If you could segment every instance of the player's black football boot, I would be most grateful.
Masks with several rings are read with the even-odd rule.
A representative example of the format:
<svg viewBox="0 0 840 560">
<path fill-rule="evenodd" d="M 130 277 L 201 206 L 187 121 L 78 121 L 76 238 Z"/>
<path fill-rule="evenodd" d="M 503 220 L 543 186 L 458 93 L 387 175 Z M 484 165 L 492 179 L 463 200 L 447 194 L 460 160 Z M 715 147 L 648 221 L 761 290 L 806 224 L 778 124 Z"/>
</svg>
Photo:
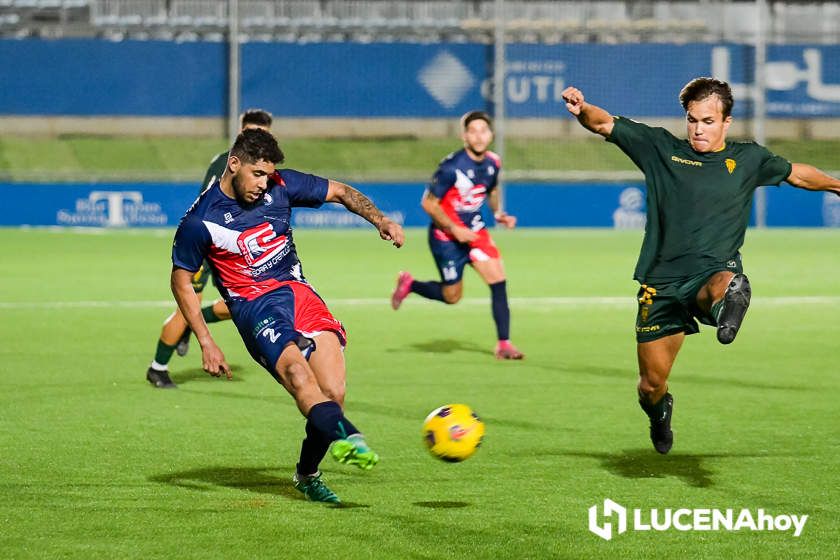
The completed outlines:
<svg viewBox="0 0 840 560">
<path fill-rule="evenodd" d="M 146 378 L 151 384 L 157 388 L 162 388 L 166 389 L 177 388 L 177 386 L 171 379 L 167 371 L 159 371 L 150 367 L 147 371 Z"/>
<path fill-rule="evenodd" d="M 659 418 L 653 418 L 651 415 L 653 406 L 640 403 L 643 409 L 648 415 L 650 419 L 650 438 L 656 451 L 662 454 L 667 454 L 671 449 L 673 442 L 673 433 L 671 429 L 671 421 L 673 409 L 673 397 L 670 393 L 666 393 L 663 397 L 664 401 L 664 409 Z"/>
<path fill-rule="evenodd" d="M 724 295 L 724 303 L 718 323 L 717 336 L 720 343 L 729 344 L 734 341 L 749 306 L 751 297 L 751 289 L 747 277 L 743 274 L 735 274 L 730 282 Z"/>
</svg>

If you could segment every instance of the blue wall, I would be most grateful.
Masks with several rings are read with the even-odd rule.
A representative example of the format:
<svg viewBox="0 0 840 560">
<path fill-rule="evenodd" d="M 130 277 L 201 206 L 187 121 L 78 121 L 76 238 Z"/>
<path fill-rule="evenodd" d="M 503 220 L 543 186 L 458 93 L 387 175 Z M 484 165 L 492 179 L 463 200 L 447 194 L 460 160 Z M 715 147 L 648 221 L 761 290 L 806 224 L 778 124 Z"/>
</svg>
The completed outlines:
<svg viewBox="0 0 840 560">
<path fill-rule="evenodd" d="M 131 227 L 174 227 L 196 196 L 196 184 L 22 184 L 0 183 L 0 199 L 4 200 L 0 220 L 0 226 L 34 225 L 39 226 Z M 644 221 L 643 184 L 623 184 L 568 184 L 564 185 L 510 184 L 506 191 L 508 211 L 519 218 L 522 227 L 608 227 L 640 229 Z M 840 197 L 785 187 L 767 189 L 768 207 L 767 221 L 769 226 L 840 227 Z M 419 204 L 425 186 L 420 183 L 357 184 L 387 215 L 408 226 L 422 226 L 429 223 Z M 293 213 L 293 224 L 298 227 L 367 227 L 367 223 L 337 205 L 328 204 L 317 210 L 299 209 Z"/>
<path fill-rule="evenodd" d="M 287 117 L 453 117 L 475 107 L 491 108 L 488 83 L 493 64 L 492 46 L 473 44 L 246 43 L 241 48 L 242 108 L 258 106 Z M 222 117 L 226 112 L 226 46 L 222 43 L 135 41 L 2 39 L 0 45 L 0 115 L 153 116 Z M 597 45 L 591 44 L 549 45 L 512 44 L 507 51 L 506 107 L 509 117 L 568 117 L 559 93 L 571 83 L 585 90 L 589 99 L 617 114 L 658 117 L 681 116 L 676 94 L 689 79 L 702 75 L 726 76 L 736 88 L 736 116 L 750 109 L 742 90 L 752 81 L 753 50 L 745 45 L 671 44 Z M 840 45 L 769 46 L 768 51 L 768 109 L 770 116 L 840 116 Z"/>
</svg>

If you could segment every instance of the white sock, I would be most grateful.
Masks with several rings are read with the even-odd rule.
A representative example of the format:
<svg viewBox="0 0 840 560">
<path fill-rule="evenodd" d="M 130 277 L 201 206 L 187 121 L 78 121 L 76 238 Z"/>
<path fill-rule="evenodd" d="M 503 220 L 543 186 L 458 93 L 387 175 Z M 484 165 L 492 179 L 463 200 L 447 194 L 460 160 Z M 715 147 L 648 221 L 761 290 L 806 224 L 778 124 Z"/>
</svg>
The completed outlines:
<svg viewBox="0 0 840 560">
<path fill-rule="evenodd" d="M 168 365 L 166 364 L 160 364 L 157 362 L 153 360 L 150 366 L 153 370 L 158 371 L 168 371 Z"/>
</svg>

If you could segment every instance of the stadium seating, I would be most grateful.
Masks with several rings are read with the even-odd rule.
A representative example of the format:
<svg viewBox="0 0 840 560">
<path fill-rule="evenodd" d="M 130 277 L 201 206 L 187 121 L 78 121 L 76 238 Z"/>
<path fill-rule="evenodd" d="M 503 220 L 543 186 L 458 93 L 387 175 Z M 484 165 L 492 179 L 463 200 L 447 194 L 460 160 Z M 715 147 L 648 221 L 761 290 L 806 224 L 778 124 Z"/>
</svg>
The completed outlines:
<svg viewBox="0 0 840 560">
<path fill-rule="evenodd" d="M 336 40 L 383 41 L 491 41 L 496 20 L 496 0 L 238 0 L 241 40 Z M 610 0 L 505 0 L 503 19 L 509 40 L 521 42 L 566 42 L 691 41 L 740 42 L 756 33 L 755 2 L 711 2 Z M 0 37 L 52 37 L 167 38 L 224 40 L 228 24 L 228 1 L 218 0 L 0 0 Z M 796 2 L 772 2 L 775 15 L 768 39 L 775 42 L 796 41 L 833 42 L 840 33 L 840 4 L 832 1 Z"/>
</svg>

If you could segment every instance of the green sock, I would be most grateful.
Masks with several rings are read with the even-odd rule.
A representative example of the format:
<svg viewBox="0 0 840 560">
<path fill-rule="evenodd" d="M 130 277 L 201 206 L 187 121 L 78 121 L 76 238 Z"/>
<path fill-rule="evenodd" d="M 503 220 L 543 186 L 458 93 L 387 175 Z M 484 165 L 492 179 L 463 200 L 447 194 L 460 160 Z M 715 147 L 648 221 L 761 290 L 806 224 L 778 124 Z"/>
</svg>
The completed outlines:
<svg viewBox="0 0 840 560">
<path fill-rule="evenodd" d="M 717 323 L 720 319 L 720 316 L 723 310 L 724 304 L 724 298 L 721 298 L 720 300 L 712 305 L 710 311 L 712 316 Z"/>
<path fill-rule="evenodd" d="M 176 345 L 169 346 L 159 339 L 157 344 L 157 348 L 154 361 L 161 365 L 167 365 L 175 349 Z"/>
<path fill-rule="evenodd" d="M 202 308 L 202 315 L 204 319 L 207 324 L 218 322 L 220 321 L 219 317 L 214 313 L 213 309 L 213 305 L 210 305 Z"/>
</svg>

